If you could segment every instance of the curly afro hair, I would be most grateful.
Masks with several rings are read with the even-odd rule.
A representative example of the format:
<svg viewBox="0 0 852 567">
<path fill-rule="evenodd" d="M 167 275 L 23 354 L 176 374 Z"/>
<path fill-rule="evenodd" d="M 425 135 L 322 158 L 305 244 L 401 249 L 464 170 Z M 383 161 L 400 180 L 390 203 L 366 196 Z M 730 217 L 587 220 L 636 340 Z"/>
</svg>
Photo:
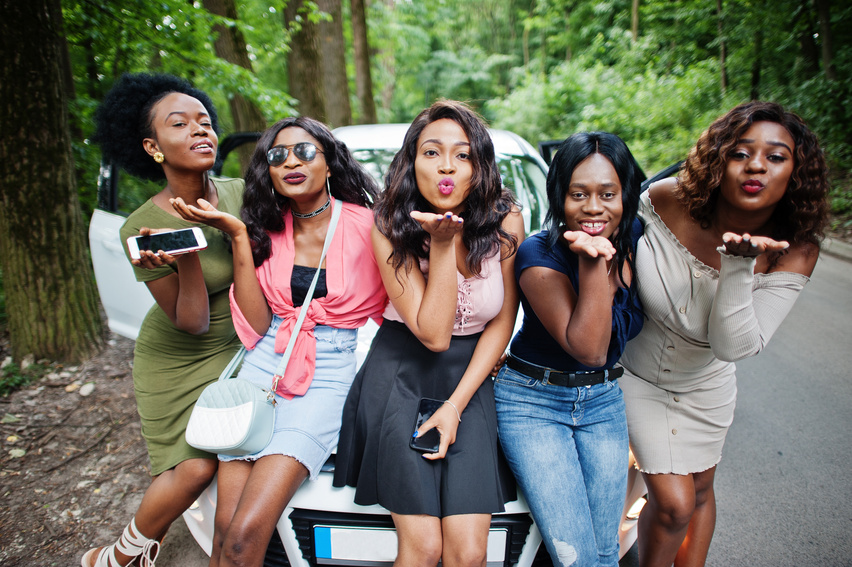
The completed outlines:
<svg viewBox="0 0 852 567">
<path fill-rule="evenodd" d="M 152 109 L 158 102 L 171 93 L 183 93 L 200 101 L 209 113 L 213 129 L 218 135 L 219 131 L 218 117 L 214 106 L 208 95 L 192 86 L 188 81 L 172 75 L 140 73 L 123 75 L 107 94 L 95 113 L 96 130 L 92 140 L 101 147 L 104 160 L 117 165 L 137 177 L 156 181 L 165 179 L 163 168 L 151 158 L 143 148 L 143 139 L 155 137 L 152 127 Z"/>
<path fill-rule="evenodd" d="M 702 134 L 681 168 L 678 181 L 678 198 L 687 208 L 691 216 L 705 226 L 709 226 L 719 193 L 730 152 L 753 123 L 761 121 L 773 122 L 781 125 L 789 132 L 795 142 L 794 155 L 795 163 L 787 191 L 773 213 L 775 232 L 772 236 L 778 240 L 789 240 L 792 244 L 817 243 L 821 240 L 828 217 L 827 195 L 829 188 L 825 159 L 817 138 L 800 117 L 775 103 L 752 101 L 737 106 L 719 118 Z"/>
</svg>

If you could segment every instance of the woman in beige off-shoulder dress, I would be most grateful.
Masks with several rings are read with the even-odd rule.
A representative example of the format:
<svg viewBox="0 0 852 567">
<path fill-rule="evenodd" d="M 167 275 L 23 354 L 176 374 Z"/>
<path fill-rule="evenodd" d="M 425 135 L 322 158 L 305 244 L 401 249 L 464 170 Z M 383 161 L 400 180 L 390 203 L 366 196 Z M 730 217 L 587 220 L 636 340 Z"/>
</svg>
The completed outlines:
<svg viewBox="0 0 852 567">
<path fill-rule="evenodd" d="M 772 103 L 752 102 L 738 106 L 714 122 L 700 138 L 681 169 L 679 178 L 660 181 L 641 197 L 640 214 L 647 226 L 638 246 L 636 263 L 640 295 L 647 318 L 641 334 L 629 343 L 621 360 L 626 370 L 620 382 L 625 397 L 631 446 L 649 491 L 649 501 L 639 519 L 639 561 L 641 566 L 703 566 L 715 526 L 714 476 L 736 401 L 735 361 L 758 354 L 787 315 L 814 268 L 827 212 L 825 162 L 816 139 L 799 117 Z"/>
</svg>

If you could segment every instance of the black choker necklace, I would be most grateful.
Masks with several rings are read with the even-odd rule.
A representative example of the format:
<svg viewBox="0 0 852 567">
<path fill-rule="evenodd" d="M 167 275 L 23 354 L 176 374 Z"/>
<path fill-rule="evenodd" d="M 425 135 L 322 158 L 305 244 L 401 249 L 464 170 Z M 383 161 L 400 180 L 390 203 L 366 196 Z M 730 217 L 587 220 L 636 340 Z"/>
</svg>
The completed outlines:
<svg viewBox="0 0 852 567">
<path fill-rule="evenodd" d="M 301 219 L 306 219 L 311 218 L 317 216 L 326 210 L 330 205 L 330 197 L 326 203 L 319 208 L 309 213 L 299 213 L 291 209 L 291 212 L 294 217 Z"/>
</svg>

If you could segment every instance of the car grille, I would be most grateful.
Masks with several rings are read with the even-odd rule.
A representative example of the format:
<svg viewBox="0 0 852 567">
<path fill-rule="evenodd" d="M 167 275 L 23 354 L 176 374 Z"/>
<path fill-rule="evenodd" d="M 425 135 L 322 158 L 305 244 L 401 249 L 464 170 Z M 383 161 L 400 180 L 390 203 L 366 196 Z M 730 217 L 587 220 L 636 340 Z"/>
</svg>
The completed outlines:
<svg viewBox="0 0 852 567">
<path fill-rule="evenodd" d="M 346 514 L 300 509 L 294 509 L 289 517 L 297 538 L 303 557 L 314 567 L 318 565 L 315 555 L 314 526 L 319 525 L 331 525 L 344 527 L 394 528 L 390 515 Z M 520 556 L 532 523 L 531 517 L 527 514 L 501 514 L 492 517 L 491 528 L 503 529 L 507 531 L 505 558 L 502 567 L 510 567 L 516 564 Z"/>
</svg>

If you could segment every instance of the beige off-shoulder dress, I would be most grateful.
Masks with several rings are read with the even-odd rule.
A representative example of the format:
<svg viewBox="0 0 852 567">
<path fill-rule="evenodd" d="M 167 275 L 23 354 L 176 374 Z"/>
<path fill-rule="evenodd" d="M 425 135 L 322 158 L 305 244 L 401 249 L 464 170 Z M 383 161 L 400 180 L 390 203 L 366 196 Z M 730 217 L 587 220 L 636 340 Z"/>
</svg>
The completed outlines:
<svg viewBox="0 0 852 567">
<path fill-rule="evenodd" d="M 647 191 L 640 200 L 640 216 L 646 223 L 644 235 L 639 241 L 636 262 L 640 296 L 647 319 L 640 334 L 629 342 L 622 358 L 626 373 L 619 382 L 624 393 L 631 446 L 641 471 L 652 474 L 663 473 L 686 474 L 704 471 L 719 463 L 727 430 L 733 419 L 737 391 L 734 361 L 753 356 L 762 350 L 788 313 L 809 278 L 801 274 L 789 272 L 754 274 L 755 260 L 721 253 L 721 267 L 718 271 L 702 263 L 681 244 L 654 210 Z"/>
</svg>

